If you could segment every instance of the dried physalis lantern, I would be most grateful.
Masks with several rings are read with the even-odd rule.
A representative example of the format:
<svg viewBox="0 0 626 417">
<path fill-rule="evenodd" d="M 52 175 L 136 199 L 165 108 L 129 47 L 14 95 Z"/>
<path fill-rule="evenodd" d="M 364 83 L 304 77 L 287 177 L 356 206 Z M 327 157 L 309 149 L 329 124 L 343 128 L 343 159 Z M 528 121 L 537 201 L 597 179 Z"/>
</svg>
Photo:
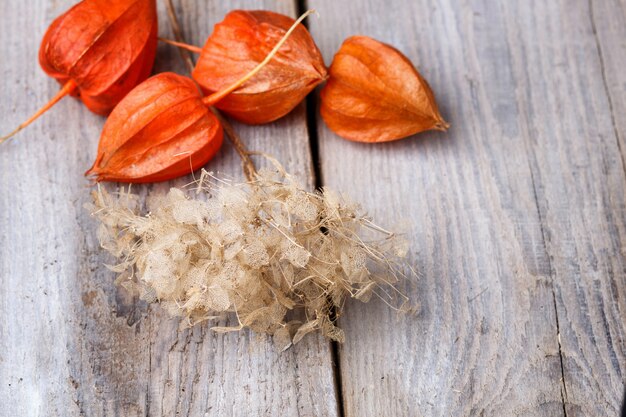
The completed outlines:
<svg viewBox="0 0 626 417">
<path fill-rule="evenodd" d="M 215 105 L 222 111 L 240 121 L 251 124 L 260 124 L 273 121 L 289 113 L 313 88 L 326 79 L 327 71 L 319 50 L 304 25 L 297 25 L 292 34 L 270 62 L 258 74 Z M 205 44 L 192 75 L 207 95 L 221 90 L 236 81 L 260 63 L 279 40 L 294 23 L 294 19 L 277 13 L 266 11 L 247 11 L 237 10 L 229 13 L 222 22 L 216 25 L 214 31 Z"/>
<path fill-rule="evenodd" d="M 425 79 L 419 74 L 412 64 L 401 52 L 390 46 L 365 36 L 354 36 L 346 39 L 335 56 L 329 71 L 330 77 L 321 94 L 321 114 L 329 128 L 339 135 L 349 140 L 363 142 L 382 142 L 400 139 L 423 131 L 432 129 L 445 131 L 449 127 L 440 114 L 433 93 Z"/>
<path fill-rule="evenodd" d="M 222 126 L 209 107 L 219 103 L 250 80 L 255 78 L 274 57 L 309 11 L 301 16 L 274 46 L 264 59 L 243 77 L 204 98 L 191 79 L 172 73 L 162 73 L 150 78 L 136 87 L 116 106 L 104 126 L 100 140 L 95 163 L 87 173 L 99 181 L 144 182 L 154 182 L 172 179 L 195 171 L 210 160 L 221 147 L 223 136 Z"/>
<path fill-rule="evenodd" d="M 105 115 L 133 88 L 148 77 L 151 71 L 156 53 L 158 25 L 155 0 L 83 0 L 55 20 L 51 24 L 43 38 L 39 53 L 40 64 L 46 73 L 57 80 L 62 86 L 61 90 L 45 105 L 9 135 L 0 139 L 0 143 L 7 139 L 28 125 L 68 94 L 76 96 L 94 113 Z"/>
<path fill-rule="evenodd" d="M 191 79 L 172 73 L 162 73 L 148 79 L 128 94 L 112 112 L 104 126 L 98 148 L 97 158 L 93 166 L 87 173 L 99 180 L 129 182 L 157 182 L 181 176 L 199 168 L 208 162 L 221 147 L 223 135 L 222 127 L 216 117 L 203 102 L 201 94 Z"/>
</svg>

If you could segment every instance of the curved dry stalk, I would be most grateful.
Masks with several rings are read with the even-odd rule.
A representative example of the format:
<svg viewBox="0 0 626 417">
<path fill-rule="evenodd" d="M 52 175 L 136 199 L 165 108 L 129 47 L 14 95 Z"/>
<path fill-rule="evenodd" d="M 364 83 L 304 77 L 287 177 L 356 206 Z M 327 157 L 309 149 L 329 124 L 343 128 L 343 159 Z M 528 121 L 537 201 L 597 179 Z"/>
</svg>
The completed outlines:
<svg viewBox="0 0 626 417">
<path fill-rule="evenodd" d="M 17 128 L 8 134 L 4 136 L 0 137 L 0 144 L 1 144 L 8 140 L 33 122 L 46 112 L 67 95 L 72 94 L 76 90 L 77 86 L 76 82 L 72 80 L 68 80 L 63 86 L 51 99 L 24 122 L 20 124 Z"/>
<path fill-rule="evenodd" d="M 185 49 L 191 52 L 199 54 L 202 52 L 202 48 L 196 46 L 181 42 L 174 41 L 166 38 L 158 37 L 158 40 L 164 43 L 180 48 Z"/>
</svg>

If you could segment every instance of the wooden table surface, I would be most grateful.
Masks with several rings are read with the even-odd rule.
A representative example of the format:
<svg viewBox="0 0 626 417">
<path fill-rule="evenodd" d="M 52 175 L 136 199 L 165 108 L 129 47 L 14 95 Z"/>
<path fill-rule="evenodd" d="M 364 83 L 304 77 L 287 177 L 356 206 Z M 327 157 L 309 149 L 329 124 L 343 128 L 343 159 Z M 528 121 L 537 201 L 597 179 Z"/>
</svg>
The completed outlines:
<svg viewBox="0 0 626 417">
<path fill-rule="evenodd" d="M 349 303 L 340 324 L 346 331 L 346 343 L 338 346 L 314 335 L 283 353 L 277 352 L 270 338 L 247 332 L 219 335 L 202 326 L 183 331 L 157 306 L 148 306 L 117 289 L 104 263 L 112 260 L 97 247 L 96 223 L 82 206 L 91 198 L 83 172 L 91 165 L 104 119 L 90 113 L 75 100 L 66 99 L 0 150 L 0 416 L 8 416 L 551 416 L 617 416 L 626 374 L 626 142 L 626 2 L 622 0 L 402 0 L 313 0 L 308 3 L 285 0 L 177 0 L 176 5 L 188 42 L 201 45 L 230 8 L 264 8 L 295 16 L 307 6 L 319 10 L 307 23 L 328 64 L 345 37 L 361 33 L 395 45 L 415 63 L 434 89 L 443 115 L 453 125 L 448 133 L 430 133 L 384 145 L 356 144 L 337 138 L 317 116 L 315 96 L 280 122 L 258 128 L 235 125 L 250 148 L 273 154 L 310 188 L 323 185 L 346 191 L 382 224 L 391 227 L 403 218 L 409 220 L 410 261 L 421 277 L 402 286 L 419 308 L 415 315 L 398 315 L 381 302 Z M 72 0 L 1 0 L 0 13 L 0 132 L 9 132 L 60 88 L 37 66 L 38 43 L 51 20 L 73 4 Z M 228 143 L 207 168 L 232 177 L 241 177 L 240 161 Z M 185 71 L 175 48 L 160 44 L 155 71 Z M 144 196 L 160 194 L 183 180 L 134 188 Z M 160 4 L 160 35 L 172 37 L 164 7 Z"/>
</svg>

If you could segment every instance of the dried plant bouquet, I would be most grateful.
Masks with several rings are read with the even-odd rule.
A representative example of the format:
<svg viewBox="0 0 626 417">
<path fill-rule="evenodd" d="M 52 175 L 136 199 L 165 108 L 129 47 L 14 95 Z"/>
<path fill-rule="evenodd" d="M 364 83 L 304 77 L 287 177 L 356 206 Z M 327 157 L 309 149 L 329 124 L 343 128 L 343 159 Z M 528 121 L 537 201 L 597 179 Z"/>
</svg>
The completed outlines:
<svg viewBox="0 0 626 417">
<path fill-rule="evenodd" d="M 89 208 L 101 222 L 98 233 L 101 246 L 121 261 L 109 268 L 119 273 L 118 283 L 148 302 L 159 302 L 171 315 L 184 317 L 187 325 L 219 318 L 228 312 L 236 315 L 239 325 L 234 327 L 212 327 L 221 332 L 250 328 L 255 331 L 272 334 L 284 348 L 301 340 L 307 333 L 318 330 L 331 339 L 342 342 L 345 336 L 335 323 L 348 297 L 367 302 L 373 294 L 397 308 L 403 308 L 406 298 L 393 286 L 406 272 L 402 260 L 407 252 L 407 244 L 402 238 L 377 226 L 361 212 L 360 207 L 339 193 L 326 188 L 319 192 L 307 192 L 275 162 L 276 170 L 260 170 L 254 180 L 241 183 L 220 179 L 205 170 L 192 189 L 171 188 L 168 194 L 150 201 L 151 211 L 140 213 L 138 196 L 128 190 L 113 194 L 100 187 L 94 193 L 94 204 Z"/>
</svg>

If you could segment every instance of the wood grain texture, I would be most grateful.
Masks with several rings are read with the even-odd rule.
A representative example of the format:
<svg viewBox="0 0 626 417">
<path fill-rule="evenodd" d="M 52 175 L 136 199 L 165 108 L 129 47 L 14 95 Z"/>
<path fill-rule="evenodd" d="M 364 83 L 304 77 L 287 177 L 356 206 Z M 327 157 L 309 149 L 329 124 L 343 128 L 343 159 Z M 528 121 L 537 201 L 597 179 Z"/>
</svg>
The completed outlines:
<svg viewBox="0 0 626 417">
<path fill-rule="evenodd" d="M 448 134 L 428 133 L 400 142 L 374 146 L 347 142 L 335 136 L 319 121 L 319 146 L 323 184 L 348 190 L 385 226 L 406 215 L 412 222 L 412 261 L 422 277 L 406 291 L 422 306 L 417 316 L 397 318 L 381 301 L 367 306 L 352 304 L 340 323 L 346 330 L 347 343 L 339 351 L 345 416 L 406 415 L 616 416 L 623 390 L 624 324 L 626 320 L 624 258 L 624 172 L 616 136 L 623 136 L 624 113 L 611 112 L 608 90 L 615 109 L 623 107 L 623 2 L 604 2 L 593 15 L 611 24 L 594 31 L 588 2 L 431 1 L 427 0 L 394 2 L 393 8 L 381 1 L 311 1 L 322 17 L 310 23 L 328 64 L 343 38 L 355 34 L 369 35 L 399 47 L 418 67 L 434 89 L 444 116 L 453 124 Z M 612 55 L 603 69 L 596 43 L 605 44 L 603 56 Z"/>
<path fill-rule="evenodd" d="M 617 62 L 626 63 L 624 28 L 618 33 L 607 20 L 609 12 L 624 23 L 624 4 L 615 2 L 558 1 L 549 3 L 533 2 L 529 8 L 503 2 L 504 13 L 508 16 L 510 42 L 524 42 L 527 48 L 512 48 L 512 59 L 517 88 L 516 94 L 521 116 L 528 126 L 529 157 L 534 174 L 538 204 L 554 281 L 563 362 L 565 389 L 565 407 L 568 416 L 602 416 L 618 415 L 624 390 L 624 374 L 626 362 L 626 251 L 626 204 L 624 163 L 620 153 L 620 139 L 624 133 L 625 114 L 613 111 L 626 105 L 626 88 L 609 82 L 605 59 L 610 60 L 611 69 Z M 604 27 L 606 42 L 610 32 L 616 37 L 602 49 L 598 35 L 599 27 Z"/>
<path fill-rule="evenodd" d="M 217 335 L 202 326 L 178 332 L 178 322 L 170 320 L 158 307 L 149 307 L 115 288 L 112 275 L 102 265 L 111 260 L 99 249 L 95 234 L 97 225 L 82 205 L 89 200 L 90 189 L 82 174 L 93 160 L 103 119 L 92 114 L 74 100 L 66 99 L 0 150 L 0 380 L 0 416 L 134 416 L 275 415 L 336 416 L 337 408 L 329 344 L 321 338 L 309 337 L 286 353 L 278 353 L 270 339 L 249 333 Z M 44 76 L 36 61 L 40 38 L 51 20 L 74 3 L 70 0 L 25 2 L 14 0 L 0 2 L 0 73 L 1 77 L 0 132 L 7 132 L 53 95 L 59 85 Z M 250 128 L 236 126 L 249 147 L 275 155 L 310 188 L 314 182 L 303 105 L 285 119 L 271 126 Z M 216 23 L 233 7 L 268 8 L 294 15 L 294 3 L 267 1 L 202 2 L 187 0 L 177 4 L 189 43 L 202 44 Z M 230 177 L 242 178 L 240 163 L 234 151 L 227 143 L 216 159 L 206 167 Z M 160 44 L 156 70 L 184 70 L 176 49 Z M 170 186 L 189 182 L 187 178 L 170 183 L 135 187 L 143 195 L 165 193 Z M 160 4 L 160 35 L 172 37 L 166 15 Z"/>
<path fill-rule="evenodd" d="M 403 141 L 373 146 L 348 142 L 336 137 L 318 120 L 321 184 L 347 191 L 385 227 L 410 220 L 411 262 L 420 272 L 420 278 L 401 287 L 420 307 L 415 315 L 398 315 L 381 302 L 351 303 L 339 323 L 346 331 L 346 343 L 339 348 L 342 408 L 344 416 L 615 416 L 624 390 L 626 355 L 626 206 L 624 162 L 626 158 L 626 6 L 624 0 L 521 1 L 493 0 L 400 0 L 396 2 L 315 0 L 308 3 L 321 13 L 309 23 L 328 65 L 344 37 L 361 33 L 395 45 L 411 59 L 429 81 L 452 128 L 447 134 L 428 133 Z M 95 238 L 96 223 L 82 207 L 89 199 L 89 187 L 82 174 L 92 161 L 103 120 L 68 98 L 0 150 L 0 416 L 145 416 L 263 415 L 339 416 L 329 343 L 311 336 L 290 351 L 278 353 L 268 338 L 249 333 L 216 335 L 203 326 L 183 331 L 157 307 L 149 307 L 117 290 Z M 59 85 L 44 76 L 37 63 L 38 42 L 52 19 L 72 4 L 72 0 L 19 2 L 0 1 L 0 133 L 10 131 L 57 91 Z M 235 126 L 250 148 L 274 154 L 310 188 L 314 184 L 304 105 L 280 122 L 264 127 Z M 200 45 L 227 10 L 239 7 L 272 9 L 295 15 L 295 2 L 282 0 L 217 1 L 175 0 L 188 42 Z M 228 143 L 207 169 L 241 179 L 240 161 Z M 185 72 L 175 48 L 160 44 L 156 69 Z M 146 197 L 190 181 L 186 179 L 134 189 Z M 160 10 L 160 35 L 172 37 L 164 10 Z"/>
</svg>

